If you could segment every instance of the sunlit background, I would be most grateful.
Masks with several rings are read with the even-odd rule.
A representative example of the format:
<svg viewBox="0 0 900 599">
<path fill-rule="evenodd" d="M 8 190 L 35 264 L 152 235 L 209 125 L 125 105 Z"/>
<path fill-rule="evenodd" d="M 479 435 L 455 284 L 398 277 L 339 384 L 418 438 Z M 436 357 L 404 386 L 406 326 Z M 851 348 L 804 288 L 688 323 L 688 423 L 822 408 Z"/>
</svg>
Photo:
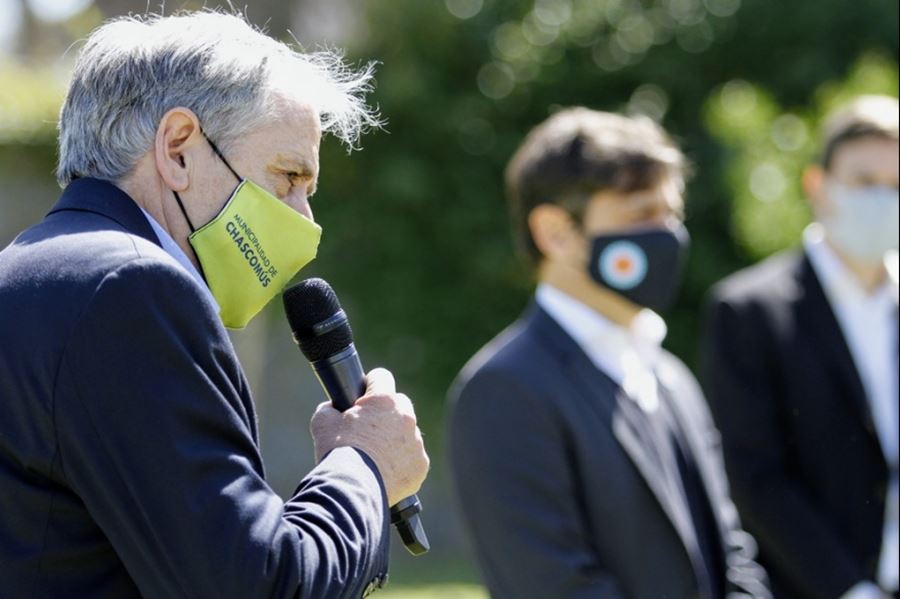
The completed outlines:
<svg viewBox="0 0 900 599">
<path fill-rule="evenodd" d="M 688 225 L 694 240 L 690 268 L 679 303 L 670 315 L 669 348 L 693 365 L 700 305 L 710 285 L 730 272 L 797 243 L 809 216 L 800 194 L 798 172 L 815 154 L 817 127 L 824 112 L 849 96 L 865 92 L 898 94 L 898 4 L 896 0 L 267 0 L 238 5 L 252 21 L 279 37 L 295 36 L 305 47 L 342 47 L 353 62 L 379 60 L 378 88 L 373 96 L 390 125 L 364 139 L 363 150 L 348 156 L 336 141 L 325 142 L 322 153 L 322 176 L 313 207 L 325 231 L 320 259 L 304 275 L 322 275 L 333 283 L 351 317 L 366 365 L 386 365 L 416 402 L 435 467 L 421 495 L 434 551 L 415 561 L 395 547 L 389 598 L 483 597 L 453 502 L 443 458 L 443 419 L 446 389 L 469 356 L 520 312 L 532 291 L 531 277 L 515 256 L 502 189 L 502 168 L 528 129 L 560 107 L 576 104 L 649 116 L 663 123 L 681 142 L 695 167 L 688 193 Z M 0 248 L 47 211 L 60 192 L 53 179 L 56 118 L 79 41 L 106 17 L 147 11 L 147 3 L 110 0 L 0 0 Z M 245 331 L 233 335 L 258 403 L 264 456 L 273 488 L 286 496 L 313 463 L 306 423 L 321 395 L 292 343 L 277 301 Z M 165 13 L 201 3 L 168 2 Z"/>
</svg>

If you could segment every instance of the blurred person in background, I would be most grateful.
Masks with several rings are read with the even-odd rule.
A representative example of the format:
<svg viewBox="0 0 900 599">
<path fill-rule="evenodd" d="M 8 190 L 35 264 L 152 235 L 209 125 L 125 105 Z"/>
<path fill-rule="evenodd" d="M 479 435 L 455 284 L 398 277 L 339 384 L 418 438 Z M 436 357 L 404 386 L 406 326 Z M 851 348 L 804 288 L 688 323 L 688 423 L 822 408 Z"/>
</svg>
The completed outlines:
<svg viewBox="0 0 900 599">
<path fill-rule="evenodd" d="M 389 371 L 370 372 L 366 396 L 343 416 L 323 403 L 310 424 L 318 463 L 285 503 L 264 479 L 253 400 L 225 327 L 242 328 L 316 253 L 320 231 L 308 204 L 317 182 L 321 134 L 331 131 L 352 145 L 363 127 L 378 122 L 363 100 L 372 73 L 350 71 L 335 54 L 301 54 L 255 30 L 237 15 L 203 12 L 110 21 L 91 34 L 80 54 L 60 117 L 58 179 L 65 192 L 45 219 L 22 234 L 0 253 L 0 582 L 3 597 L 226 597 L 357 598 L 384 584 L 388 563 L 389 506 L 418 490 L 429 467 L 410 399 L 396 393 Z"/>
<path fill-rule="evenodd" d="M 898 311 L 897 246 L 900 239 L 898 113 L 897 98 L 866 95 L 832 113 L 825 125 L 821 162 L 807 168 L 802 181 L 816 221 L 805 231 L 802 249 L 777 256 L 737 274 L 719 284 L 712 293 L 703 356 L 706 391 L 723 438 L 726 463 L 741 516 L 761 545 L 761 559 L 771 574 L 776 597 L 818 599 L 876 599 L 898 595 Z"/>
<path fill-rule="evenodd" d="M 615 599 L 769 597 L 766 575 L 754 561 L 755 543 L 741 530 L 727 487 L 714 428 L 696 381 L 681 362 L 661 348 L 667 325 L 653 310 L 663 310 L 674 296 L 688 240 L 682 221 L 685 158 L 663 130 L 650 120 L 576 108 L 558 113 L 530 133 L 507 169 L 508 192 L 518 232 L 539 280 L 534 301 L 522 318 L 478 353 L 462 372 L 451 393 L 450 459 L 458 495 L 489 591 L 500 599 Z"/>
</svg>

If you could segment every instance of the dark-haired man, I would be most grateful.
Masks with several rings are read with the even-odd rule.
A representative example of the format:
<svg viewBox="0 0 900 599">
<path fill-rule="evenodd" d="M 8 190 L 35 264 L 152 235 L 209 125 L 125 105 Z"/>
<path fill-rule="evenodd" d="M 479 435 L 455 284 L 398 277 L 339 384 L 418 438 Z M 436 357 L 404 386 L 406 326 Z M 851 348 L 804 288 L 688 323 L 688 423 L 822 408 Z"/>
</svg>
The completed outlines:
<svg viewBox="0 0 900 599">
<path fill-rule="evenodd" d="M 539 282 L 534 303 L 522 318 L 480 352 L 463 371 L 453 391 L 450 456 L 462 506 L 490 592 L 500 599 L 617 599 L 769 597 L 765 575 L 754 561 L 754 541 L 741 531 L 728 492 L 714 430 L 697 385 L 683 364 L 660 348 L 667 327 L 654 310 L 663 310 L 674 294 L 688 238 L 681 221 L 684 156 L 652 121 L 575 108 L 557 114 L 531 133 L 507 170 L 509 194 L 523 244 L 534 264 Z"/>
<path fill-rule="evenodd" d="M 820 599 L 877 599 L 898 595 L 898 313 L 897 248 L 900 232 L 898 102 L 894 97 L 862 96 L 836 112 L 826 121 L 822 162 L 807 169 L 803 182 L 817 221 L 807 229 L 802 250 L 780 255 L 727 279 L 713 291 L 704 359 L 708 395 L 723 438 L 726 461 L 740 514 L 760 543 L 761 555 L 771 573 L 777 597 Z"/>
</svg>

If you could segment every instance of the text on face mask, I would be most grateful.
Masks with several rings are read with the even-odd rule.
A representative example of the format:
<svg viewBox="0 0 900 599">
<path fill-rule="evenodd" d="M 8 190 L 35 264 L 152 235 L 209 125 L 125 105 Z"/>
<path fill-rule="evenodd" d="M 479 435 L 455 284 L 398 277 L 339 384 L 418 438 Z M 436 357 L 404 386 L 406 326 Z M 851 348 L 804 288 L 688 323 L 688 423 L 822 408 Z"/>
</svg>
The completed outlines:
<svg viewBox="0 0 900 599">
<path fill-rule="evenodd" d="M 268 287 L 272 279 L 277 276 L 278 270 L 271 263 L 253 231 L 237 213 L 233 218 L 226 223 L 226 230 L 233 240 L 249 266 L 257 277 L 263 287 Z"/>
</svg>

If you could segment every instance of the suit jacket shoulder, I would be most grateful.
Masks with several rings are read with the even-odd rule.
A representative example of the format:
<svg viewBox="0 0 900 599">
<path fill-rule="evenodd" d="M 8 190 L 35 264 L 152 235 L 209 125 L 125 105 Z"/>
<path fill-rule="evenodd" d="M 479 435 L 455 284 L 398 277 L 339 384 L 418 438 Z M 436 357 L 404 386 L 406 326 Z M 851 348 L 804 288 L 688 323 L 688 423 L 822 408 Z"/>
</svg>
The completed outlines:
<svg viewBox="0 0 900 599">
<path fill-rule="evenodd" d="M 739 271 L 722 280 L 712 288 L 711 297 L 715 302 L 725 302 L 736 305 L 748 303 L 767 303 L 795 299 L 799 290 L 798 277 L 804 258 L 802 251 L 788 251 L 773 256 L 759 263 Z"/>
<path fill-rule="evenodd" d="M 78 322 L 85 314 L 97 292 L 104 284 L 115 289 L 117 310 L 125 312 L 143 299 L 137 295 L 145 292 L 148 285 L 159 286 L 159 296 L 173 307 L 200 317 L 187 331 L 201 329 L 227 341 L 213 306 L 197 282 L 169 255 L 151 239 L 136 234 L 114 219 L 96 212 L 66 209 L 52 212 L 45 220 L 22 233 L 0 255 L 0 311 L 8 317 L 0 319 L 0 334 L 21 352 L 17 358 L 23 368 L 25 363 L 44 365 L 42 392 L 34 395 L 47 400 L 53 396 L 52 386 L 63 353 Z M 124 277 L 141 285 L 114 285 Z M 32 344 L 33 339 L 42 339 L 42 344 Z"/>
<path fill-rule="evenodd" d="M 534 397 L 552 395 L 554 390 L 555 377 L 547 377 L 547 370 L 560 356 L 555 350 L 560 340 L 555 334 L 545 335 L 543 330 L 549 319 L 537 306 L 531 306 L 525 314 L 483 347 L 463 368 L 450 390 L 450 399 L 459 399 L 468 387 L 487 381 L 511 385 L 521 392 L 528 391 L 527 396 Z"/>
</svg>

